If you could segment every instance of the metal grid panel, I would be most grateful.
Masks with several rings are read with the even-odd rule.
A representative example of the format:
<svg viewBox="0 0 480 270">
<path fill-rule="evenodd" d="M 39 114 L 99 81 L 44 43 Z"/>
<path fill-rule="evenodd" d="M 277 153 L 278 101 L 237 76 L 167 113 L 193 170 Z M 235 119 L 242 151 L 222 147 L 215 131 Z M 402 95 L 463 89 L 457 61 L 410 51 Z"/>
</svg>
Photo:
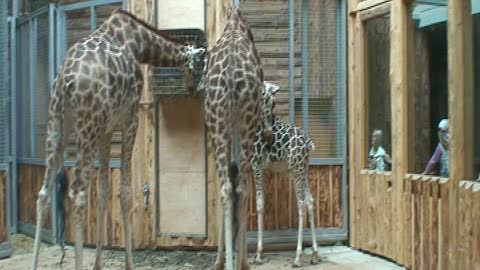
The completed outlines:
<svg viewBox="0 0 480 270">
<path fill-rule="evenodd" d="M 33 128 L 35 139 L 35 154 L 34 158 L 45 159 L 45 146 L 48 116 L 49 89 L 50 91 L 49 82 L 49 18 L 48 13 L 44 13 L 37 18 L 35 40 L 36 44 L 35 77 L 35 97 L 34 112 L 36 120 Z"/>
<path fill-rule="evenodd" d="M 153 93 L 157 95 L 168 96 L 187 96 L 192 94 L 187 91 L 186 83 L 180 68 L 153 67 L 152 84 Z M 165 33 L 181 41 L 202 46 L 205 44 L 205 35 L 203 31 L 199 29 L 176 29 L 174 30 L 164 30 Z M 194 77 L 197 84 L 198 84 L 201 78 L 203 69 L 203 61 L 198 61 L 195 66 L 194 71 Z"/>
<path fill-rule="evenodd" d="M 294 108 L 296 124 L 303 127 L 316 145 L 316 150 L 311 153 L 311 159 L 318 162 L 324 159 L 338 159 L 342 163 L 345 150 L 345 93 L 345 58 L 343 49 L 344 43 L 342 32 L 344 28 L 342 3 L 338 0 L 317 1 L 313 0 L 304 0 L 300 2 L 299 12 L 294 12 L 299 15 L 295 29 L 295 44 L 301 48 L 301 97 L 296 92 Z"/>
<path fill-rule="evenodd" d="M 8 137 L 9 132 L 8 125 L 8 111 L 9 107 L 8 100 L 9 91 L 8 86 L 9 86 L 8 79 L 8 42 L 7 5 L 7 1 L 3 0 L 0 0 L 0 163 L 4 163 L 7 162 L 8 154 Z"/>
<path fill-rule="evenodd" d="M 18 122 L 14 124 L 18 125 L 18 158 L 31 158 L 32 155 L 31 150 L 31 124 L 30 102 L 31 98 L 30 91 L 30 57 L 31 53 L 30 46 L 30 32 L 31 24 L 27 21 L 17 27 L 17 66 L 16 77 L 17 85 L 17 109 L 18 107 L 17 116 Z"/>
</svg>

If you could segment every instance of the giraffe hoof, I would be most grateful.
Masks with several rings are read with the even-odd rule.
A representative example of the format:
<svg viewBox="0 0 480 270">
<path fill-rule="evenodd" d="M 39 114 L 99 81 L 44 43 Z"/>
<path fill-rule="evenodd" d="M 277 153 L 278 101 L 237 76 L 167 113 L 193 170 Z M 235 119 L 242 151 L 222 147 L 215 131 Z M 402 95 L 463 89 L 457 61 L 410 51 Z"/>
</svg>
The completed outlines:
<svg viewBox="0 0 480 270">
<path fill-rule="evenodd" d="M 256 254 L 254 258 L 252 263 L 258 265 L 260 265 L 264 263 L 265 262 L 265 258 L 262 258 L 262 255 L 258 254 Z"/>
<path fill-rule="evenodd" d="M 302 265 L 299 261 L 295 261 L 292 266 L 292 267 L 297 268 L 302 267 Z"/>
</svg>

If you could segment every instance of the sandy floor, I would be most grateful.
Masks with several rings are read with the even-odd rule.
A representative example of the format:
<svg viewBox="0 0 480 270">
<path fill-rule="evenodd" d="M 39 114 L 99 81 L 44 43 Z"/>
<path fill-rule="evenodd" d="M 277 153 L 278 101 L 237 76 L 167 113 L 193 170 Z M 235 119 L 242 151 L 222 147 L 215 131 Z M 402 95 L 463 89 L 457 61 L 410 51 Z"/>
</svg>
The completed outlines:
<svg viewBox="0 0 480 270">
<path fill-rule="evenodd" d="M 215 253 L 207 251 L 135 251 L 134 254 L 136 269 L 140 270 L 155 269 L 177 270 L 204 269 L 211 269 L 215 259 Z M 320 253 L 324 261 L 315 265 L 310 265 L 308 255 L 304 256 L 304 266 L 300 269 L 339 270 L 397 270 L 404 269 L 392 263 L 383 260 L 351 249 L 347 247 L 336 246 L 334 247 L 322 247 Z M 13 253 L 11 258 L 0 260 L 0 269 L 11 270 L 24 270 L 29 269 L 31 261 L 31 251 L 33 244 L 32 238 L 21 235 L 15 235 L 12 239 Z M 42 245 L 41 255 L 39 268 L 43 270 L 70 269 L 74 269 L 74 260 L 73 247 L 68 246 L 66 258 L 62 269 L 59 265 L 59 261 L 61 253 L 58 246 L 54 246 Z M 254 265 L 252 269 L 264 270 L 271 269 L 277 270 L 292 269 L 291 265 L 294 257 L 294 252 L 276 252 L 274 253 L 265 253 L 268 261 L 262 265 Z M 116 251 L 106 250 L 104 254 L 105 269 L 109 270 L 118 269 L 124 269 L 124 253 L 121 251 Z M 85 269 L 92 269 L 94 261 L 95 249 L 85 248 Z"/>
</svg>

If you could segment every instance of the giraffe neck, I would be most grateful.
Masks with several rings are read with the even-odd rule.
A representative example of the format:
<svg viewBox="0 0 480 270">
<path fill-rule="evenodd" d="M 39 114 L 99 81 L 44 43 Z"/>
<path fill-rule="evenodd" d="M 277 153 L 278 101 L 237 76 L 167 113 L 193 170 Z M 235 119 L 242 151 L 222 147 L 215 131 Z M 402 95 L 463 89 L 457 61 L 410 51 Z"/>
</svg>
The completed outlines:
<svg viewBox="0 0 480 270">
<path fill-rule="evenodd" d="M 140 63 L 166 67 L 183 66 L 187 64 L 189 55 L 185 52 L 186 46 L 175 41 L 171 40 L 164 36 L 156 29 L 135 17 L 122 12 L 116 12 L 95 32 L 100 35 L 104 34 L 110 36 L 122 46 L 130 51 Z"/>
</svg>

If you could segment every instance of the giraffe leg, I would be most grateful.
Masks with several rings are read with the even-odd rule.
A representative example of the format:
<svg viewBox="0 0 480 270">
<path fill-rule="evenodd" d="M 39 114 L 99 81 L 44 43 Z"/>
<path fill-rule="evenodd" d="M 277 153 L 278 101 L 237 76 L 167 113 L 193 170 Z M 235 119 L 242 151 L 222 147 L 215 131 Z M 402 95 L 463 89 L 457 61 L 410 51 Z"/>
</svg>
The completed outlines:
<svg viewBox="0 0 480 270">
<path fill-rule="evenodd" d="M 230 150 L 227 146 L 227 142 L 230 138 L 220 138 L 214 140 L 217 173 L 220 181 L 220 196 L 223 212 L 223 228 L 225 237 L 220 237 L 219 244 L 219 257 L 223 257 L 223 251 L 220 253 L 220 249 L 223 249 L 223 244 L 225 245 L 226 269 L 229 270 L 233 270 L 233 234 L 232 230 L 233 226 L 232 190 L 232 184 L 229 178 L 228 170 L 229 166 Z M 223 259 L 217 257 L 217 262 L 221 263 Z M 224 243 L 220 243 L 223 239 Z M 220 267 L 219 263 L 216 267 Z"/>
<path fill-rule="evenodd" d="M 125 121 L 130 124 L 123 129 L 124 138 L 122 146 L 122 181 L 120 198 L 121 196 L 121 207 L 123 219 L 124 233 L 126 257 L 126 264 L 125 269 L 130 270 L 134 269 L 132 250 L 133 249 L 130 214 L 132 205 L 131 184 L 131 160 L 136 133 L 138 125 L 138 118 L 137 113 L 133 113 L 131 117 L 131 121 Z"/>
<path fill-rule="evenodd" d="M 86 203 L 86 199 L 87 195 L 86 191 L 88 186 L 90 176 L 93 166 L 93 155 L 84 155 L 82 150 L 78 150 L 80 151 L 77 156 L 77 167 L 75 171 L 75 176 L 70 192 L 70 197 L 72 198 L 74 206 L 73 213 L 73 219 L 75 239 L 75 270 L 83 270 L 83 221 L 84 223 L 83 214 L 83 210 Z"/>
<path fill-rule="evenodd" d="M 306 182 L 308 188 L 306 192 L 306 202 L 308 211 L 310 227 L 311 227 L 312 243 L 312 255 L 311 264 L 315 264 L 319 261 L 321 261 L 321 259 L 318 252 L 318 248 L 316 238 L 315 228 L 314 215 L 313 199 L 311 195 L 310 189 L 308 185 L 310 183 Z"/>
<path fill-rule="evenodd" d="M 252 162 L 252 168 L 254 172 L 255 177 L 256 191 L 256 205 L 258 220 L 258 228 L 257 251 L 256 255 L 254 259 L 254 263 L 261 264 L 263 263 L 263 240 L 264 218 L 264 198 L 263 175 L 263 168 L 259 166 L 257 162 Z"/>
<path fill-rule="evenodd" d="M 99 158 L 100 164 L 99 173 L 99 177 L 97 180 L 97 186 L 98 190 L 97 195 L 97 228 L 96 235 L 97 239 L 96 244 L 96 257 L 94 267 L 93 269 L 98 270 L 103 269 L 103 261 L 102 254 L 104 239 L 104 234 L 105 212 L 107 202 L 107 198 L 110 198 L 110 187 L 108 181 L 108 165 L 110 153 L 110 148 L 112 135 L 113 134 L 109 133 L 101 140 L 99 148 Z"/>
<path fill-rule="evenodd" d="M 37 205 L 37 220 L 35 236 L 33 254 L 33 258 L 31 268 L 33 269 L 37 269 L 39 253 L 41 238 L 41 232 L 44 221 L 45 215 L 46 210 L 49 209 L 50 193 L 51 195 L 54 185 L 55 173 L 59 170 L 61 162 L 60 158 L 62 157 L 60 149 L 50 154 L 47 160 L 47 168 L 45 172 L 43 183 L 41 189 L 38 194 Z"/>
<path fill-rule="evenodd" d="M 218 233 L 219 238 L 218 249 L 216 261 L 214 267 L 215 270 L 222 270 L 224 269 L 225 257 L 224 251 L 225 245 L 225 238 L 223 220 L 223 209 L 219 209 L 219 218 L 220 216 L 219 223 L 220 221 L 219 228 L 219 235 Z"/>
<path fill-rule="evenodd" d="M 298 204 L 297 202 L 298 208 L 298 234 L 297 241 L 296 256 L 293 265 L 293 267 L 300 267 L 302 266 L 300 260 L 300 258 L 302 254 L 302 247 L 303 239 L 302 241 L 303 233 L 303 223 L 304 211 L 304 207 L 303 203 L 299 202 Z"/>
<path fill-rule="evenodd" d="M 297 168 L 295 163 L 293 169 L 290 169 L 290 181 L 293 181 L 295 188 L 296 195 L 297 199 L 298 213 L 298 234 L 297 241 L 296 256 L 292 267 L 300 267 L 301 265 L 300 258 L 302 254 L 303 234 L 305 206 L 305 186 L 306 182 L 304 179 L 305 175 L 305 170 L 302 168 Z"/>
<path fill-rule="evenodd" d="M 237 238 L 236 236 L 237 248 L 236 252 L 237 258 L 237 270 L 250 270 L 250 265 L 248 260 L 247 245 L 247 239 L 246 235 L 247 227 L 247 217 L 248 195 L 249 188 L 248 181 L 251 177 L 252 169 L 251 165 L 252 151 L 253 148 L 252 141 L 248 136 L 245 137 L 241 136 L 241 150 L 240 173 L 238 177 L 238 183 L 235 189 L 237 201 L 236 204 L 237 209 L 235 211 L 237 215 L 236 219 L 238 223 L 237 230 Z M 244 134 L 248 134 L 248 132 L 243 132 Z"/>
</svg>

